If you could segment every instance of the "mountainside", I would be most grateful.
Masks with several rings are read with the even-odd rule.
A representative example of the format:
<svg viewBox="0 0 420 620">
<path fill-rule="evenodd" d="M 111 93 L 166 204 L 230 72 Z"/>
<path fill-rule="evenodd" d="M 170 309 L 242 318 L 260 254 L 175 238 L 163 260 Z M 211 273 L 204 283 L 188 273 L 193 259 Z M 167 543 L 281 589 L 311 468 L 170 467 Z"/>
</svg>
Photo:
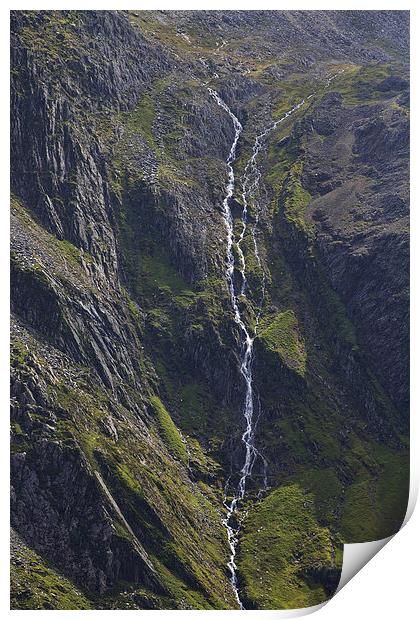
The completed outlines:
<svg viewBox="0 0 420 620">
<path fill-rule="evenodd" d="M 12 609 L 280 609 L 316 605 L 332 595 L 340 578 L 343 543 L 376 540 L 396 532 L 404 519 L 408 493 L 408 303 L 409 13 L 402 11 L 12 11 L 11 17 L 12 461 Z"/>
</svg>

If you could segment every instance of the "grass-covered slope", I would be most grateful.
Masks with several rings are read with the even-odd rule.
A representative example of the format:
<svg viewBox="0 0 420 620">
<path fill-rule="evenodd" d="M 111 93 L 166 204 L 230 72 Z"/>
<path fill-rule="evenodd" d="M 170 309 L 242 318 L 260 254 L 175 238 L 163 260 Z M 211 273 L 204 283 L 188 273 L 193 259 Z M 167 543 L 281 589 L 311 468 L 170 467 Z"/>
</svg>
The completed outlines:
<svg viewBox="0 0 420 620">
<path fill-rule="evenodd" d="M 25 546 L 12 529 L 11 538 L 11 544 L 13 553 L 11 567 L 11 608 L 31 610 L 38 609 L 74 610 L 91 609 L 91 603 L 80 590 L 78 590 L 72 582 L 56 572 L 31 549 Z"/>
<path fill-rule="evenodd" d="M 314 496 L 297 484 L 289 484 L 281 487 L 270 493 L 250 510 L 245 519 L 238 560 L 245 599 L 254 607 L 261 609 L 294 609 L 311 606 L 325 601 L 334 589 L 341 566 L 341 560 L 339 556 L 341 551 L 340 540 L 334 540 L 328 528 L 321 526 L 316 518 Z"/>
<path fill-rule="evenodd" d="M 354 244 L 366 258 L 380 249 L 381 273 L 395 292 L 406 280 L 407 266 L 400 255 L 401 283 L 397 284 L 391 267 L 386 268 L 386 247 L 379 234 L 400 234 L 401 245 L 407 229 L 405 196 L 406 151 L 405 124 L 407 119 L 405 68 L 401 65 L 375 65 L 368 67 L 344 67 L 330 88 L 339 94 L 320 93 L 294 126 L 285 124 L 269 138 L 268 161 L 261 163 L 273 197 L 271 205 L 273 228 L 267 227 L 264 235 L 267 251 L 267 286 L 266 302 L 258 332 L 256 374 L 261 405 L 266 417 L 259 422 L 260 449 L 271 463 L 274 489 L 247 510 L 238 560 L 243 590 L 249 605 L 268 609 L 298 605 L 309 606 L 326 599 L 328 590 L 336 587 L 341 560 L 340 549 L 323 566 L 322 553 L 332 553 L 328 540 L 320 544 L 315 562 L 321 582 L 308 578 L 306 562 L 314 561 L 310 544 L 302 555 L 294 549 L 291 540 L 295 531 L 304 539 L 306 528 L 315 534 L 317 527 L 325 527 L 338 547 L 344 542 L 362 542 L 384 538 L 397 531 L 404 519 L 408 499 L 409 467 L 404 408 L 394 407 L 399 397 L 384 379 L 383 369 L 389 357 L 373 362 L 374 348 L 389 346 L 385 324 L 373 318 L 394 311 L 406 330 L 405 304 L 376 304 L 376 297 L 381 295 L 383 283 L 368 271 L 356 270 L 344 257 Z M 388 207 L 389 196 L 382 196 L 382 212 L 376 198 L 361 199 L 354 209 L 355 193 L 333 190 L 350 182 L 354 164 L 362 175 L 377 178 L 375 189 L 380 192 L 379 168 L 384 170 L 384 159 L 372 162 L 368 142 L 353 148 L 358 161 L 351 161 L 351 147 L 365 123 L 372 127 L 392 114 L 398 155 L 391 159 L 382 191 L 387 192 L 392 181 L 399 206 L 393 213 Z M 302 509 L 300 516 L 286 517 L 290 486 L 297 484 L 307 500 L 304 504 L 316 521 L 309 527 Z M 360 164 L 366 157 L 378 170 L 378 175 Z M 251 570 L 257 549 L 262 549 L 256 571 Z M 363 313 L 366 295 L 374 316 Z M 342 136 L 344 118 L 351 119 L 355 125 L 345 125 L 347 134 Z M 275 508 L 282 491 L 284 512 Z M 370 79 L 374 92 L 368 93 L 366 85 Z M 373 329 L 378 342 L 373 343 L 369 329 Z M 369 200 L 376 200 L 376 211 L 371 210 Z M 286 591 L 288 600 L 280 600 Z"/>
<path fill-rule="evenodd" d="M 17 244 L 14 259 L 15 280 L 35 302 L 30 309 L 32 321 L 42 325 L 42 311 L 48 313 L 55 328 L 35 337 L 28 332 L 21 319 L 13 323 L 12 339 L 13 405 L 12 413 L 14 490 L 23 502 L 14 509 L 13 522 L 23 536 L 35 546 L 53 571 L 58 567 L 73 579 L 73 589 L 83 588 L 82 605 L 104 608 L 115 605 L 117 598 L 124 608 L 146 605 L 155 607 L 220 608 L 235 605 L 224 567 L 228 558 L 221 521 L 219 484 L 210 489 L 204 481 L 199 484 L 190 480 L 187 469 L 190 465 L 202 477 L 217 470 L 198 445 L 186 444 L 159 397 L 153 391 L 154 371 L 148 360 L 139 358 L 137 371 L 143 387 L 120 380 L 119 389 L 125 389 L 124 406 L 114 392 L 101 382 L 96 370 L 71 359 L 71 349 L 60 350 L 57 334 L 72 334 L 72 341 L 67 336 L 67 347 L 79 341 L 81 330 L 94 327 L 74 311 L 69 315 L 65 313 L 71 290 L 72 302 L 103 304 L 100 290 L 88 279 L 76 248 L 63 253 L 59 242 L 34 222 L 22 205 L 15 200 L 13 222 L 16 239 L 31 239 L 33 255 L 23 254 Z M 42 572 L 29 562 L 24 569 L 30 572 L 26 605 L 77 608 L 74 597 L 55 599 L 52 580 L 51 600 L 39 598 Z M 127 304 L 126 327 L 135 346 L 141 314 L 126 292 L 113 290 L 111 300 L 121 310 Z M 13 565 L 12 598 L 19 607 L 22 570 Z M 42 501 L 45 518 L 41 522 L 37 516 L 37 501 Z M 72 522 L 78 524 L 71 537 L 61 534 Z M 86 349 L 85 355 L 101 360 L 100 351 Z M 15 309 L 21 314 L 20 298 L 15 295 Z M 83 557 L 94 556 L 92 570 Z M 28 480 L 25 473 L 34 470 L 34 478 Z"/>
</svg>

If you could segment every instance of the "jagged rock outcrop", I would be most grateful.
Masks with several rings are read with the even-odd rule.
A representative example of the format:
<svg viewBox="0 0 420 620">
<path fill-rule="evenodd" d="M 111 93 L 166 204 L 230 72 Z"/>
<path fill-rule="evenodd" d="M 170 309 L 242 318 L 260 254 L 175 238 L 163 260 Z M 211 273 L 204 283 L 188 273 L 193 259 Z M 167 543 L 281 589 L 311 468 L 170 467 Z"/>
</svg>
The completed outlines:
<svg viewBox="0 0 420 620">
<path fill-rule="evenodd" d="M 324 99 L 313 118 L 308 119 L 316 132 L 309 144 L 307 162 L 304 169 L 306 186 L 314 197 L 307 210 L 318 228 L 317 240 L 333 286 L 339 292 L 360 332 L 361 341 L 373 367 L 404 416 L 408 416 L 408 288 L 409 284 L 408 263 L 408 189 L 409 125 L 406 106 L 389 107 L 386 100 L 377 105 L 365 105 L 362 100 L 350 112 L 342 100 L 332 95 Z M 390 97 L 399 98 L 408 85 L 403 79 L 390 80 Z M 381 90 L 384 81 L 372 82 L 372 87 Z M 317 134 L 325 137 L 322 143 Z"/>
</svg>

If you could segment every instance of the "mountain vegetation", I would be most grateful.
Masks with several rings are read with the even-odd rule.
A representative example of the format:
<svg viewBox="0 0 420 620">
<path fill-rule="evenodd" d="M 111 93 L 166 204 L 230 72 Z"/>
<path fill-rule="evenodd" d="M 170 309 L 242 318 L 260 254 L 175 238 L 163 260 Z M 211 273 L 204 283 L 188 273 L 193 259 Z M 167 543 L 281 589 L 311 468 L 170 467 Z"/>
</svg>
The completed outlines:
<svg viewBox="0 0 420 620">
<path fill-rule="evenodd" d="M 397 531 L 404 519 L 408 494 L 408 198 L 409 117 L 408 12 L 399 11 L 11 11 L 11 282 L 12 314 L 11 442 L 12 609 L 239 609 L 282 609 L 313 606 L 331 597 L 340 579 L 343 544 L 381 539 Z M 244 333 L 235 316 L 226 276 L 227 247 L 226 214 L 227 160 L 236 134 L 232 118 L 208 90 L 214 90 L 242 127 L 232 165 L 235 186 L 227 205 L 232 218 L 233 285 L 241 321 L 252 338 L 252 401 L 251 466 L 243 498 L 225 519 L 237 495 L 246 451 L 245 428 Z M 238 534 L 235 546 L 236 587 L 232 587 L 227 526 Z M 241 293 L 245 268 L 247 288 Z"/>
</svg>

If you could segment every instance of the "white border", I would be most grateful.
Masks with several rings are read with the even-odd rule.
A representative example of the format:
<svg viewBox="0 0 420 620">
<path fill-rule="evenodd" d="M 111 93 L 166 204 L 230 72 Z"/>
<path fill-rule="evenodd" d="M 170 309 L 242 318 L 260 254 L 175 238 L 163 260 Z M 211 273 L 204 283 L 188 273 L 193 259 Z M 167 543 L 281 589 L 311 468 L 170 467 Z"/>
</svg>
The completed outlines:
<svg viewBox="0 0 420 620">
<path fill-rule="evenodd" d="M 411 10 L 411 25 L 412 109 L 417 110 L 419 65 L 419 19 L 415 1 L 364 1 L 342 2 L 338 7 L 336 2 L 272 2 L 246 2 L 217 0 L 212 2 L 189 1 L 185 2 L 151 1 L 125 2 L 121 8 L 109 1 L 84 3 L 76 2 L 10 2 L 1 8 L 1 62 L 3 95 L 0 99 L 3 122 L 1 136 L 2 170 L 0 224 L 0 284 L 1 298 L 0 315 L 1 321 L 0 392 L 3 406 L 1 419 L 0 448 L 3 460 L 0 469 L 3 499 L 8 497 L 9 478 L 8 409 L 9 280 L 8 267 L 9 229 L 8 213 L 9 193 L 8 180 L 9 156 L 9 9 L 85 9 L 108 10 L 122 9 L 203 10 L 370 10 Z M 319 617 L 325 620 L 354 620 L 355 614 L 359 617 L 394 618 L 398 614 L 402 619 L 415 617 L 418 587 L 417 581 L 420 516 L 418 511 L 401 533 L 397 534 L 383 552 L 371 561 L 352 581 L 352 586 L 343 590 L 321 609 Z M 411 488 L 409 513 L 413 510 L 419 482 L 419 457 L 420 453 L 418 412 L 419 396 L 418 384 L 419 368 L 415 354 L 419 349 L 419 329 L 414 313 L 418 312 L 419 286 L 416 276 L 420 273 L 419 250 L 420 213 L 417 208 L 419 164 L 418 153 L 419 121 L 416 112 L 412 117 L 411 185 L 412 205 L 412 264 L 411 301 L 412 312 L 411 327 L 411 369 L 412 383 L 411 387 L 412 417 L 411 458 Z M 8 533 L 9 525 L 8 504 L 5 500 L 1 513 L 1 543 L 4 550 L 0 564 L 0 606 L 8 614 L 45 614 L 45 611 L 9 611 L 8 556 Z M 270 617 L 296 617 L 295 613 L 272 611 L 247 611 L 248 615 Z M 184 616 L 185 611 L 132 611 L 143 616 L 151 614 L 173 618 Z M 189 616 L 206 613 L 208 617 L 223 614 L 242 614 L 238 611 L 190 611 Z M 122 610 L 111 611 L 63 611 L 62 614 L 115 614 L 121 614 Z M 314 608 L 298 610 L 297 616 L 312 612 Z M 49 614 L 59 613 L 51 610 Z"/>
</svg>

